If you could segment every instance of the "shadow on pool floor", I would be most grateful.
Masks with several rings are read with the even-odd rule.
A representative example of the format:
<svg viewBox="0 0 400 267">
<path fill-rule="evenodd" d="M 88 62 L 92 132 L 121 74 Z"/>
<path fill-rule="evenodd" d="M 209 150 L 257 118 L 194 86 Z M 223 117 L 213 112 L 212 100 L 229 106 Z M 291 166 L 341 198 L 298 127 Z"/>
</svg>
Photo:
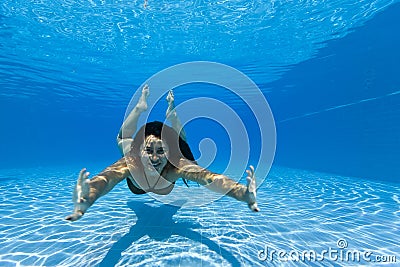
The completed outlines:
<svg viewBox="0 0 400 267">
<path fill-rule="evenodd" d="M 236 259 L 232 253 L 218 245 L 218 244 L 206 237 L 193 230 L 203 227 L 201 225 L 190 222 L 175 222 L 172 217 L 173 217 L 184 203 L 173 203 L 174 205 L 165 205 L 154 207 L 146 203 L 139 201 L 131 201 L 126 204 L 135 212 L 138 219 L 134 225 L 132 225 L 128 233 L 118 240 L 110 249 L 98 266 L 105 267 L 114 266 L 121 260 L 121 253 L 131 246 L 136 241 L 146 235 L 155 240 L 162 241 L 167 239 L 174 235 L 178 235 L 205 245 L 211 250 L 225 258 L 233 267 L 240 266 L 240 262 Z"/>
</svg>

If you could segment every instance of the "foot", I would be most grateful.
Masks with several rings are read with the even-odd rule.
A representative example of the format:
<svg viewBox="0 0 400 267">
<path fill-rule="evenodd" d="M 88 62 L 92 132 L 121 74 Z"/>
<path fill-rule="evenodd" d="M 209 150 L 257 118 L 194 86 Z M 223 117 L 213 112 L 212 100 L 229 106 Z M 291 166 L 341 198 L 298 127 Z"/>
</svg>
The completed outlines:
<svg viewBox="0 0 400 267">
<path fill-rule="evenodd" d="M 147 84 L 143 87 L 142 92 L 142 94 L 140 98 L 136 107 L 138 110 L 138 111 L 143 112 L 147 110 L 147 99 L 149 95 L 150 91 L 149 92 L 149 87 Z"/>
<path fill-rule="evenodd" d="M 174 100 L 174 95 L 172 90 L 169 90 L 168 94 L 166 98 L 166 99 L 168 103 L 168 107 L 166 113 L 166 118 L 170 120 L 171 121 L 175 119 L 176 119 L 177 113 L 176 115 Z"/>
<path fill-rule="evenodd" d="M 248 205 L 251 210 L 256 212 L 260 211 L 257 204 L 256 199 L 256 181 L 254 167 L 250 165 L 250 170 L 246 170 L 247 174 L 248 174 L 247 179 L 247 189 L 246 193 L 248 197 Z"/>
</svg>

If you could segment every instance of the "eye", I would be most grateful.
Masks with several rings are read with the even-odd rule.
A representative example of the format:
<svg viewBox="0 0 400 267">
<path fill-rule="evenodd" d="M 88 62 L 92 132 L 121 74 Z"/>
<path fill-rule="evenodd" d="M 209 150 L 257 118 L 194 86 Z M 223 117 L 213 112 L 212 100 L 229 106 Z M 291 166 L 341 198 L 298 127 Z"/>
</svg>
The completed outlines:
<svg viewBox="0 0 400 267">
<path fill-rule="evenodd" d="M 153 149 L 149 147 L 148 146 L 145 150 L 147 154 L 152 154 L 153 153 Z"/>
<path fill-rule="evenodd" d="M 165 152 L 166 151 L 162 148 L 158 148 L 157 150 L 157 154 L 164 154 Z"/>
</svg>

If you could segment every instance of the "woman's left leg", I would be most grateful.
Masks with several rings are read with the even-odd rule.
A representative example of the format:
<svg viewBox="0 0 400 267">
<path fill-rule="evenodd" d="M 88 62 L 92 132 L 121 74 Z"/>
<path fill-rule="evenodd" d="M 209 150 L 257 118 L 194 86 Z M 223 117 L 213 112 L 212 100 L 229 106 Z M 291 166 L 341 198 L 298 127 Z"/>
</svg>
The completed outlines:
<svg viewBox="0 0 400 267">
<path fill-rule="evenodd" d="M 166 112 L 166 117 L 171 123 L 172 128 L 177 132 L 184 141 L 188 141 L 186 139 L 186 134 L 184 129 L 177 115 L 177 113 L 175 109 L 174 98 L 173 92 L 171 89 L 168 93 L 167 98 L 166 97 L 168 104 L 168 108 Z"/>
</svg>

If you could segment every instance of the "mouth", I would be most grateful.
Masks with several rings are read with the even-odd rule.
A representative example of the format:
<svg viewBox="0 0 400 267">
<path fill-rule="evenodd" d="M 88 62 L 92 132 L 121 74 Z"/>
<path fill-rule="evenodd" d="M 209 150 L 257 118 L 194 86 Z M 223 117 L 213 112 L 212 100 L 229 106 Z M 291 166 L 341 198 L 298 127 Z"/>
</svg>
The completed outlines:
<svg viewBox="0 0 400 267">
<path fill-rule="evenodd" d="M 159 167 L 161 164 L 162 163 L 152 163 L 151 165 L 155 168 Z"/>
</svg>

